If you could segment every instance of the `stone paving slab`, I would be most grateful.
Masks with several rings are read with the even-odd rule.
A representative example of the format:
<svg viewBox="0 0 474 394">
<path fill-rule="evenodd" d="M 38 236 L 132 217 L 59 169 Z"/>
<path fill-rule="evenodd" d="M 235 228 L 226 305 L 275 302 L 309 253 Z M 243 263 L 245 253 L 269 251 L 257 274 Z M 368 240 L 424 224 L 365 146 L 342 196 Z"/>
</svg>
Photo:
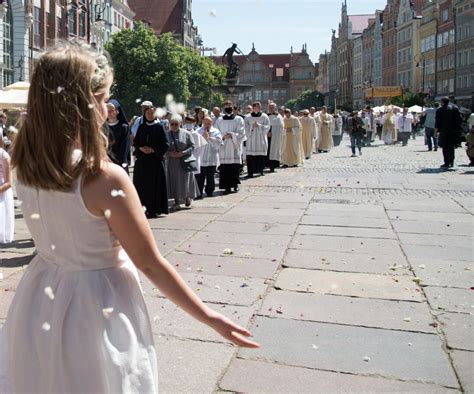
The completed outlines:
<svg viewBox="0 0 474 394">
<path fill-rule="evenodd" d="M 352 216 L 349 214 L 343 217 L 331 216 L 324 216 L 320 215 L 314 216 L 306 215 L 302 217 L 301 223 L 304 224 L 315 225 L 336 226 L 355 227 L 378 228 L 390 228 L 390 224 L 387 218 L 368 218 L 361 216 Z"/>
<path fill-rule="evenodd" d="M 459 391 L 435 385 L 387 379 L 385 378 L 356 375 L 289 366 L 259 361 L 235 359 L 218 386 L 223 390 L 242 393 L 368 393 L 379 393 L 383 392 L 402 393 L 455 393 Z"/>
<path fill-rule="evenodd" d="M 234 256 L 242 257 L 269 258 L 278 260 L 282 258 L 285 250 L 287 246 L 281 245 L 252 245 L 234 244 L 233 239 L 228 239 L 227 242 L 217 243 L 219 242 L 213 243 L 201 241 L 188 240 L 177 249 L 177 251 L 186 252 L 194 254 L 222 256 L 226 255 L 225 251 L 229 249 Z"/>
<path fill-rule="evenodd" d="M 159 229 L 152 229 L 152 232 L 156 241 L 156 243 L 161 253 L 165 255 L 171 251 L 188 238 L 196 232 L 193 230 L 181 230 Z"/>
<path fill-rule="evenodd" d="M 237 277 L 269 278 L 273 277 L 281 261 L 269 258 L 264 259 L 236 257 L 234 256 L 215 256 L 197 255 L 186 253 L 174 252 L 166 257 L 175 267 L 178 271 L 183 273 L 196 272 L 201 272 L 207 275 L 219 275 Z"/>
<path fill-rule="evenodd" d="M 270 196 L 267 201 L 253 200 L 246 200 L 239 204 L 239 208 L 244 208 L 248 210 L 265 209 L 288 209 L 299 210 L 303 211 L 307 209 L 308 205 L 308 202 L 281 201 L 273 201 Z"/>
<path fill-rule="evenodd" d="M 388 212 L 395 210 L 399 211 L 422 212 L 441 212 L 445 213 L 449 212 L 456 213 L 466 213 L 466 210 L 464 209 L 458 204 L 453 201 L 445 199 L 424 198 L 412 199 L 401 199 L 383 198 L 384 205 Z"/>
<path fill-rule="evenodd" d="M 396 239 L 395 233 L 390 229 L 380 229 L 352 227 L 338 227 L 311 225 L 299 225 L 295 233 L 305 235 L 340 236 L 345 237 L 368 238 L 392 239 Z"/>
<path fill-rule="evenodd" d="M 168 300 L 163 298 L 154 298 L 146 297 L 147 307 L 152 324 L 152 329 L 154 334 L 172 337 L 185 338 L 203 341 L 218 342 L 230 344 L 226 340 L 206 325 L 197 321 Z M 208 303 L 209 307 L 231 319 L 231 320 L 244 327 L 248 326 L 250 319 L 255 311 L 254 308 L 230 305 L 212 304 Z"/>
<path fill-rule="evenodd" d="M 415 275 L 420 278 L 423 285 L 446 287 L 467 288 L 471 287 L 474 282 L 474 276 L 473 271 L 474 267 L 472 262 L 426 259 L 414 259 L 410 258 L 409 260 L 413 268 Z"/>
<path fill-rule="evenodd" d="M 309 203 L 313 197 L 313 193 L 274 193 L 268 192 L 270 193 L 256 193 L 246 198 L 245 202 L 266 202 L 270 201 L 274 203 L 278 202 L 282 202 L 286 203 L 290 202 L 301 203 Z"/>
<path fill-rule="evenodd" d="M 205 394 L 212 393 L 215 388 L 216 383 L 230 361 L 235 350 L 233 346 L 206 342 L 183 340 L 155 335 L 154 337 L 157 353 L 159 381 L 159 387 L 160 393 L 167 393 L 171 394 L 182 393 L 201 393 Z"/>
<path fill-rule="evenodd" d="M 473 215 L 465 212 L 463 213 L 448 212 L 450 213 L 442 212 L 432 212 L 414 211 L 410 211 L 388 210 L 387 213 L 388 217 L 393 220 L 421 221 L 437 221 L 445 223 L 458 222 L 466 222 L 472 225 L 474 220 Z"/>
<path fill-rule="evenodd" d="M 447 356 L 442 349 L 442 343 L 437 335 L 433 335 L 390 330 L 344 326 L 340 325 L 261 317 L 257 317 L 251 329 L 257 341 L 263 346 L 259 349 L 251 351 L 246 349 L 239 350 L 239 357 L 247 359 L 255 359 L 272 361 L 288 365 L 350 373 L 376 375 L 405 380 L 417 380 L 457 388 L 458 383 Z M 287 335 L 291 332 L 291 341 Z"/>
<path fill-rule="evenodd" d="M 436 329 L 432 326 L 433 320 L 428 307 L 425 303 L 402 302 L 382 300 L 309 293 L 298 293 L 278 290 L 269 292 L 266 297 L 260 309 L 258 314 L 269 317 L 330 323 L 407 331 L 412 331 L 436 334 Z M 405 321 L 408 317 L 411 321 Z"/>
<path fill-rule="evenodd" d="M 195 235 L 190 239 L 193 241 L 215 243 L 215 242 L 219 243 L 224 242 L 231 241 L 238 244 L 253 245 L 264 245 L 268 246 L 281 245 L 287 245 L 290 240 L 290 236 L 286 235 L 251 234 L 243 234 L 229 233 L 224 231 L 218 232 L 213 232 L 201 231 Z"/>
<path fill-rule="evenodd" d="M 205 227 L 209 222 L 209 220 L 199 220 L 187 219 L 183 219 L 175 215 L 172 220 L 165 217 L 149 220 L 150 225 L 152 229 L 163 229 L 186 230 L 199 230 Z"/>
<path fill-rule="evenodd" d="M 294 224 L 300 222 L 300 216 L 290 215 L 292 216 L 274 215 L 258 215 L 260 214 L 250 215 L 247 210 L 246 214 L 236 214 L 226 213 L 219 217 L 220 221 L 234 222 L 238 222 L 251 224 L 256 223 L 267 223 Z"/>
<path fill-rule="evenodd" d="M 319 251 L 317 250 L 289 249 L 285 255 L 283 265 L 287 267 L 313 269 L 335 271 L 352 272 L 371 273 L 382 274 L 391 273 L 395 275 L 405 275 L 410 273 L 407 264 L 406 260 L 401 253 L 394 256 L 380 256 L 350 252 Z M 394 266 L 401 266 L 395 270 L 389 269 Z"/>
<path fill-rule="evenodd" d="M 296 249 L 323 250 L 343 252 L 350 252 L 370 254 L 373 256 L 388 255 L 398 255 L 402 253 L 399 244 L 396 240 L 383 240 L 363 238 L 338 237 L 334 236 L 323 236 L 301 235 L 296 235 L 291 242 L 289 247 Z"/>
<path fill-rule="evenodd" d="M 286 224 L 274 223 L 270 224 L 260 223 L 250 223 L 228 222 L 220 220 L 216 220 L 205 227 L 205 231 L 216 232 L 220 232 L 252 234 L 262 234 L 289 235 L 293 235 L 297 227 L 298 223 Z"/>
<path fill-rule="evenodd" d="M 474 249 L 474 241 L 472 237 L 463 236 L 459 235 L 443 235 L 423 234 L 419 234 L 399 233 L 398 237 L 403 244 L 432 246 L 435 247 L 439 246 L 446 247 L 462 247 L 470 249 Z"/>
<path fill-rule="evenodd" d="M 275 288 L 283 290 L 323 294 L 327 294 L 379 299 L 422 302 L 423 300 L 418 287 L 409 276 L 396 276 L 357 273 L 335 272 L 287 268 L 282 270 L 275 283 Z"/>
<path fill-rule="evenodd" d="M 437 247 L 422 245 L 414 245 L 402 244 L 402 247 L 408 259 L 412 258 L 421 259 L 419 258 L 430 259 L 441 259 L 463 261 L 470 262 L 474 261 L 474 253 L 472 247 L 464 247 L 456 246 L 458 247 L 450 246 Z"/>
<path fill-rule="evenodd" d="M 309 215 L 319 216 L 317 215 L 330 216 L 340 216 L 345 217 L 349 216 L 373 218 L 386 218 L 386 214 L 383 206 L 379 205 L 344 204 L 317 203 L 313 203 L 309 205 L 306 213 Z"/>
<path fill-rule="evenodd" d="M 445 335 L 446 335 L 448 347 L 452 349 L 474 351 L 474 317 L 472 314 L 450 313 L 438 313 L 437 318 L 441 324 L 441 328 Z"/>
<path fill-rule="evenodd" d="M 446 288 L 429 286 L 424 288 L 424 291 L 430 305 L 433 310 L 440 310 L 452 312 L 469 313 L 473 313 L 474 297 L 474 292 L 469 289 Z"/>
<path fill-rule="evenodd" d="M 474 352 L 458 351 L 451 352 L 451 356 L 453 359 L 453 363 L 460 380 L 462 388 L 465 393 L 474 393 L 474 376 L 473 372 L 474 362 Z"/>
<path fill-rule="evenodd" d="M 428 221 L 419 222 L 411 221 L 392 220 L 391 222 L 396 232 L 401 233 L 412 233 L 429 234 L 469 236 L 473 235 L 472 225 L 468 223 L 460 222 L 447 223 Z"/>
<path fill-rule="evenodd" d="M 255 278 L 244 278 L 188 273 L 181 273 L 181 277 L 185 280 L 192 290 L 205 302 L 242 306 L 250 306 L 260 301 L 260 297 L 263 295 L 267 288 L 264 280 Z M 155 286 L 141 275 L 142 281 L 142 285 L 145 295 L 151 298 L 163 298 Z"/>
<path fill-rule="evenodd" d="M 245 216 L 249 214 L 249 212 L 254 212 L 260 216 L 284 216 L 282 217 L 294 216 L 298 218 L 302 216 L 304 212 L 303 210 L 289 207 L 269 208 L 257 208 L 259 209 L 238 206 L 226 212 L 226 215 L 240 215 Z"/>
</svg>

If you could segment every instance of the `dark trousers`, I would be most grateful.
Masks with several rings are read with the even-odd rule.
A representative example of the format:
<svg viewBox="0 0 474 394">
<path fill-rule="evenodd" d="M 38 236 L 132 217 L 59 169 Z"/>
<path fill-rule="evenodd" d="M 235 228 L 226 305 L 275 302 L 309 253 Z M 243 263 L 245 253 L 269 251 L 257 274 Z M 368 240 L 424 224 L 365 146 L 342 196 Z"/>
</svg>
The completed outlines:
<svg viewBox="0 0 474 394">
<path fill-rule="evenodd" d="M 435 133 L 435 129 L 433 128 L 425 127 L 425 136 L 428 147 L 428 149 L 431 151 L 433 149 L 433 145 L 436 150 L 438 147 L 438 140 Z"/>
<path fill-rule="evenodd" d="M 237 188 L 240 183 L 239 176 L 241 164 L 237 163 L 238 164 L 221 164 L 219 168 L 219 189 L 229 190 L 232 188 Z"/>
<path fill-rule="evenodd" d="M 358 149 L 360 153 L 361 152 L 362 144 L 362 140 L 363 136 L 359 133 L 352 133 L 350 136 L 351 146 L 352 154 L 355 154 L 356 152 L 356 145 Z"/>
<path fill-rule="evenodd" d="M 410 137 L 411 132 L 408 132 L 402 131 L 398 134 L 400 134 L 400 139 L 402 143 L 404 146 L 407 145 L 408 141 Z"/>
<path fill-rule="evenodd" d="M 447 165 L 451 165 L 451 167 L 454 163 L 455 157 L 455 145 L 456 145 L 455 141 L 453 137 L 447 133 L 440 132 L 440 139 L 439 143 L 442 148 L 443 155 L 444 159 L 444 164 Z"/>
<path fill-rule="evenodd" d="M 195 175 L 199 190 L 201 197 L 203 194 L 205 184 L 205 191 L 207 195 L 211 195 L 215 190 L 215 180 L 214 178 L 216 170 L 216 166 L 202 166 L 200 173 Z"/>
<path fill-rule="evenodd" d="M 259 173 L 263 175 L 264 167 L 265 169 L 266 156 L 260 155 L 262 156 L 247 155 L 247 167 L 248 177 L 252 177 L 254 173 Z"/>
</svg>

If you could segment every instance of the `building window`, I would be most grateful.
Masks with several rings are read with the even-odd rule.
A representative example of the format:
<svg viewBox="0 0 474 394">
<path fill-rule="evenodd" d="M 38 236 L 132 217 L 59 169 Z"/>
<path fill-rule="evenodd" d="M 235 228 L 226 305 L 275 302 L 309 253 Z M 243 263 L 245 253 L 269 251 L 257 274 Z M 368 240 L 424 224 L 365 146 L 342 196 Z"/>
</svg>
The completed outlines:
<svg viewBox="0 0 474 394">
<path fill-rule="evenodd" d="M 8 7 L 4 16 L 3 21 L 3 87 L 7 86 L 13 83 L 13 52 L 12 39 L 13 35 L 12 22 L 12 16 L 11 7 Z"/>
<path fill-rule="evenodd" d="M 73 5 L 69 11 L 69 35 L 75 36 L 76 34 L 77 36 L 77 8 L 74 6 Z"/>
<path fill-rule="evenodd" d="M 81 11 L 79 18 L 79 34 L 81 38 L 84 38 L 86 35 L 86 13 L 83 11 Z"/>
<path fill-rule="evenodd" d="M 449 11 L 450 10 L 446 9 L 442 11 L 442 22 L 447 22 L 449 18 Z"/>
<path fill-rule="evenodd" d="M 41 9 L 37 6 L 33 7 L 33 46 L 39 49 L 42 45 L 41 44 Z"/>
<path fill-rule="evenodd" d="M 61 38 L 62 36 L 61 32 L 62 30 L 62 19 L 60 17 L 56 17 L 56 38 Z"/>
</svg>

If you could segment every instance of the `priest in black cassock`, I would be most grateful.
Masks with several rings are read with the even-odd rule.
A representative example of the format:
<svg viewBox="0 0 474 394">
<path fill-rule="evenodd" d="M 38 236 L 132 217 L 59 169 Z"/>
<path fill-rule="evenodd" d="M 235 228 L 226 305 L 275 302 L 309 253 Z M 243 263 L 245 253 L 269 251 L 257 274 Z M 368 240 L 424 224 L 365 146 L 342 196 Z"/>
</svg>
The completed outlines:
<svg viewBox="0 0 474 394">
<path fill-rule="evenodd" d="M 161 214 L 168 214 L 168 202 L 166 178 L 163 160 L 165 154 L 169 148 L 169 144 L 163 127 L 160 123 L 156 123 L 155 108 L 151 107 L 145 111 L 144 118 L 145 121 L 139 126 L 134 141 L 136 160 L 134 172 L 133 182 L 137 190 L 141 203 L 145 208 L 145 213 L 148 218 L 155 218 Z"/>
</svg>

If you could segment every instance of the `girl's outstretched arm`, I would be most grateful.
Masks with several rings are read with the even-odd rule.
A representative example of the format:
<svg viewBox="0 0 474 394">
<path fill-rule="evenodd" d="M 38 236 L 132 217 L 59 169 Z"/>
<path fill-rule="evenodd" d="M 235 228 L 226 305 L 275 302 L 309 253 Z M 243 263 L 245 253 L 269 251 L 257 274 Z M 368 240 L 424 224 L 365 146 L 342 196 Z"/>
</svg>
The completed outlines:
<svg viewBox="0 0 474 394">
<path fill-rule="evenodd" d="M 229 341 L 243 347 L 256 348 L 260 345 L 248 339 L 251 335 L 248 330 L 239 326 L 224 316 L 214 311 L 203 303 L 193 292 L 169 262 L 162 256 L 157 247 L 150 228 L 134 186 L 125 172 L 120 167 L 110 163 L 104 163 L 102 173 L 94 180 L 83 186 L 82 191 L 84 202 L 89 211 L 96 216 L 104 216 L 104 211 L 110 212 L 109 225 L 128 255 L 137 267 L 154 283 L 165 296 L 196 319 L 208 325 Z M 113 189 L 123 191 L 125 197 L 121 197 L 122 193 L 112 193 Z"/>
</svg>

